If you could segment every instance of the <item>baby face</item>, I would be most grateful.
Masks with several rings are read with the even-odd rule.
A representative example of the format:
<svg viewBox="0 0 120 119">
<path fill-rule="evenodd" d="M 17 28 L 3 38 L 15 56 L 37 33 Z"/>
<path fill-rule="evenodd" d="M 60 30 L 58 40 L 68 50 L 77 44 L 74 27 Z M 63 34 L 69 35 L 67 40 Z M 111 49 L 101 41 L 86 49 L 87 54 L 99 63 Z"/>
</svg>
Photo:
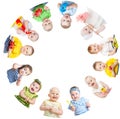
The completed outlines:
<svg viewBox="0 0 120 119">
<path fill-rule="evenodd" d="M 58 89 L 56 88 L 52 88 L 49 93 L 48 96 L 49 96 L 51 101 L 56 102 L 58 99 L 60 95 L 58 94 L 60 93 Z"/>
<path fill-rule="evenodd" d="M 95 54 L 97 54 L 100 50 L 99 45 L 97 44 L 92 44 L 88 47 L 90 47 L 90 53 Z"/>
<path fill-rule="evenodd" d="M 84 37 L 85 36 L 91 36 L 93 32 L 93 30 L 88 26 L 84 26 L 86 27 L 83 27 L 81 31 L 81 35 Z"/>
<path fill-rule="evenodd" d="M 80 92 L 76 91 L 71 91 L 71 98 L 76 101 L 79 100 L 80 96 Z"/>
<path fill-rule="evenodd" d="M 39 35 L 36 31 L 32 30 L 31 30 L 29 35 L 28 33 L 28 39 L 29 39 L 34 42 L 35 41 L 37 41 L 39 37 Z"/>
<path fill-rule="evenodd" d="M 49 31 L 52 30 L 53 26 L 51 20 L 47 19 L 45 19 L 42 24 L 43 27 L 45 31 Z"/>
<path fill-rule="evenodd" d="M 30 86 L 30 88 L 29 88 L 31 93 L 35 93 L 39 91 L 40 90 L 40 86 L 37 82 L 33 82 Z"/>
<path fill-rule="evenodd" d="M 31 72 L 29 68 L 27 67 L 25 67 L 19 70 L 19 74 L 22 76 L 26 76 L 30 74 L 31 74 Z"/>
<path fill-rule="evenodd" d="M 86 84 L 90 87 L 92 87 L 96 86 L 96 79 L 95 78 L 91 76 L 87 76 L 85 79 Z"/>
<path fill-rule="evenodd" d="M 32 46 L 26 45 L 27 46 L 23 46 L 21 49 L 21 53 L 25 55 L 25 56 L 29 56 L 33 53 L 33 49 Z"/>
<path fill-rule="evenodd" d="M 104 70 L 106 66 L 105 63 L 101 62 L 97 62 L 95 68 L 97 71 L 103 71 Z"/>
<path fill-rule="evenodd" d="M 66 27 L 66 28 L 71 26 L 71 19 L 69 15 L 66 14 L 62 17 L 61 22 L 61 26 Z"/>
</svg>

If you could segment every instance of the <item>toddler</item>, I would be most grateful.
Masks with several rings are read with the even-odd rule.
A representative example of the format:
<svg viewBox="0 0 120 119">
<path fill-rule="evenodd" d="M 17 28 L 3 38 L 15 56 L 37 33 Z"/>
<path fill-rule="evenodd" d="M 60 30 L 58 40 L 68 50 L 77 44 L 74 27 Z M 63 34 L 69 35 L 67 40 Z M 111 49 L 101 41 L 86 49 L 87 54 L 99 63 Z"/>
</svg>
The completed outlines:
<svg viewBox="0 0 120 119">
<path fill-rule="evenodd" d="M 101 61 L 97 61 L 93 63 L 93 68 L 97 71 L 105 71 L 106 74 L 110 77 L 116 77 L 116 75 L 118 75 L 119 68 L 119 64 L 118 59 L 112 58 L 111 58 L 105 63 Z"/>
<path fill-rule="evenodd" d="M 15 96 L 18 100 L 20 102 L 25 106 L 28 107 L 31 105 L 29 104 L 35 104 L 36 99 L 38 96 L 36 93 L 40 91 L 41 87 L 41 82 L 37 79 L 36 79 L 30 84 L 29 89 L 26 85 L 20 92 L 19 95 L 15 95 Z"/>
<path fill-rule="evenodd" d="M 55 118 L 61 117 L 59 116 L 63 114 L 63 112 L 62 107 L 60 102 L 58 102 L 59 96 L 60 96 L 60 92 L 58 88 L 55 87 L 51 88 L 48 95 L 49 97 L 50 98 L 44 101 L 43 102 L 40 107 L 40 110 L 44 111 L 44 115 L 46 116 L 53 117 L 57 117 Z"/>
<path fill-rule="evenodd" d="M 32 67 L 31 66 L 26 64 L 27 65 L 20 65 L 16 63 L 14 63 L 12 68 L 8 70 L 7 71 L 7 76 L 8 78 L 10 83 L 12 83 L 16 82 L 16 85 L 19 86 L 22 78 L 23 76 L 27 76 L 31 74 L 32 72 Z"/>
<path fill-rule="evenodd" d="M 114 55 L 117 51 L 118 47 L 118 44 L 116 39 L 114 35 L 113 37 L 108 38 L 108 40 L 100 44 L 95 44 L 97 43 L 93 44 L 90 44 L 88 47 L 88 52 L 91 54 L 96 54 L 100 52 L 104 55 L 106 56 L 110 56 Z"/>
<path fill-rule="evenodd" d="M 97 96 L 101 98 L 105 98 L 109 93 L 111 91 L 111 87 L 110 89 L 109 86 L 105 83 L 101 81 L 96 81 L 95 77 L 89 76 L 88 75 L 85 79 L 86 84 L 93 89 L 93 93 Z"/>
<path fill-rule="evenodd" d="M 79 21 L 83 21 L 81 22 L 85 23 L 85 27 L 83 27 L 81 31 L 81 35 L 86 39 L 88 39 L 92 37 L 93 33 L 94 32 L 101 37 L 103 36 L 99 35 L 99 33 L 103 31 L 105 28 L 106 21 L 97 13 L 91 9 L 89 8 L 87 8 L 87 12 L 84 12 L 84 13 L 77 16 L 77 20 Z"/>
<path fill-rule="evenodd" d="M 63 1 L 62 3 L 58 3 L 58 7 L 63 16 L 61 19 L 61 26 L 66 29 L 67 27 L 68 29 L 71 25 L 72 20 L 71 17 L 72 16 L 76 13 L 77 7 L 78 7 L 76 3 L 69 1 Z"/>
<path fill-rule="evenodd" d="M 4 53 L 8 53 L 8 58 L 15 58 L 19 56 L 21 54 L 25 55 L 26 56 L 31 56 L 34 52 L 34 48 L 32 46 L 28 45 L 22 46 L 22 43 L 21 42 L 17 37 L 9 35 L 6 40 L 4 44 Z"/>
<path fill-rule="evenodd" d="M 51 17 L 51 14 L 50 9 L 45 5 L 49 2 L 44 2 L 46 3 L 39 4 L 35 6 L 32 8 L 31 9 L 32 13 L 33 11 L 33 18 L 38 21 L 41 22 L 42 22 L 43 29 L 46 31 L 51 31 L 53 27 L 52 22 L 49 18 Z"/>
<path fill-rule="evenodd" d="M 28 20 L 26 20 L 21 16 L 17 19 L 16 20 L 13 24 L 13 25 L 11 26 L 15 28 L 17 33 L 19 34 L 26 35 L 29 37 L 27 38 L 34 42 L 35 41 L 36 41 L 39 39 L 39 35 L 36 31 L 31 29 L 32 25 L 31 24 Z"/>
<path fill-rule="evenodd" d="M 68 108 L 73 111 L 75 115 L 79 115 L 88 111 L 90 106 L 90 104 L 88 100 L 83 97 L 80 97 L 80 91 L 78 87 L 74 86 L 70 88 L 70 93 L 72 100 L 71 100 Z"/>
</svg>

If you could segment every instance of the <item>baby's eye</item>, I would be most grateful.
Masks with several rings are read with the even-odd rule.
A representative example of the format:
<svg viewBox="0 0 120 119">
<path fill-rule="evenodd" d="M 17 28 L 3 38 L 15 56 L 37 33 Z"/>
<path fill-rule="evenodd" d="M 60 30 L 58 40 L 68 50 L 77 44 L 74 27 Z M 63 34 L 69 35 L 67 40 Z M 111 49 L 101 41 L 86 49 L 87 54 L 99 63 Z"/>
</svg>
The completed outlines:
<svg viewBox="0 0 120 119">
<path fill-rule="evenodd" d="M 58 95 L 58 94 L 59 93 L 55 94 Z"/>
<path fill-rule="evenodd" d="M 34 87 L 37 89 L 38 89 L 38 87 Z"/>
<path fill-rule="evenodd" d="M 70 22 L 70 20 L 67 20 L 67 22 Z"/>
<path fill-rule="evenodd" d="M 24 73 L 27 75 L 27 72 Z"/>
</svg>

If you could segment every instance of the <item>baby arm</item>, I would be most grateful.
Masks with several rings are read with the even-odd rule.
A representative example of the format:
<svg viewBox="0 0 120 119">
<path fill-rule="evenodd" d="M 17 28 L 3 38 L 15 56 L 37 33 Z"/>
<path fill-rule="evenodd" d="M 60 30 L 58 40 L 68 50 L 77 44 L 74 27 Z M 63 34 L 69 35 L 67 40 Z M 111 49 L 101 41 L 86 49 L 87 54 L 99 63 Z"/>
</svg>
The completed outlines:
<svg viewBox="0 0 120 119">
<path fill-rule="evenodd" d="M 49 111 L 53 108 L 50 107 L 52 106 L 46 105 L 45 101 L 41 104 L 40 109 L 40 110 L 45 111 Z"/>
<path fill-rule="evenodd" d="M 98 30 L 97 28 L 96 30 L 97 35 L 98 34 L 104 30 L 105 29 L 105 25 L 101 25 Z"/>
<path fill-rule="evenodd" d="M 100 80 L 101 85 L 106 89 L 109 90 L 110 89 L 108 85 L 105 83 L 101 81 Z"/>
<path fill-rule="evenodd" d="M 13 66 L 14 69 L 17 69 L 23 65 L 20 65 L 16 63 L 14 63 Z"/>
<path fill-rule="evenodd" d="M 64 114 L 63 113 L 62 106 L 61 105 L 57 108 L 59 109 L 57 109 L 53 107 L 52 107 L 50 111 L 55 114 L 60 115 Z"/>
<path fill-rule="evenodd" d="M 95 95 L 101 98 L 104 98 L 108 95 L 106 95 L 101 92 L 98 92 L 94 93 Z"/>
<path fill-rule="evenodd" d="M 16 82 L 16 85 L 19 86 L 21 81 L 21 77 L 22 79 L 21 75 Z"/>
<path fill-rule="evenodd" d="M 27 101 L 31 104 L 35 104 L 36 98 L 31 98 L 33 99 L 27 98 Z"/>
<path fill-rule="evenodd" d="M 75 111 L 75 106 L 71 103 L 70 103 L 68 108 L 73 111 Z"/>
<path fill-rule="evenodd" d="M 111 88 L 105 83 L 101 81 L 100 82 L 101 84 L 106 90 L 105 94 L 106 92 L 108 94 L 110 92 Z"/>
<path fill-rule="evenodd" d="M 89 108 L 90 107 L 90 103 L 88 102 L 86 102 L 86 107 Z"/>
<path fill-rule="evenodd" d="M 115 46 L 114 49 L 108 53 L 108 56 L 114 55 L 116 53 L 117 49 Z"/>
<path fill-rule="evenodd" d="M 27 101 L 27 96 L 25 94 L 25 89 L 24 88 L 20 91 L 19 95 Z"/>
</svg>

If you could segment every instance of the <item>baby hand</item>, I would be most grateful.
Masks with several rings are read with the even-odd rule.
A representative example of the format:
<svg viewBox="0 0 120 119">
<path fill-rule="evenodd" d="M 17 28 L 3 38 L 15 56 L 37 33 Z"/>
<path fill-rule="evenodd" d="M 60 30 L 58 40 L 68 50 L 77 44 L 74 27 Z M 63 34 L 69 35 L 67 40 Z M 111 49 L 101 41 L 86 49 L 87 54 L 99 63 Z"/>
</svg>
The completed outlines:
<svg viewBox="0 0 120 119">
<path fill-rule="evenodd" d="M 75 111 L 75 106 L 72 105 L 70 108 L 72 111 Z"/>
<path fill-rule="evenodd" d="M 48 10 L 50 9 L 46 6 L 44 6 L 44 10 Z"/>
</svg>

